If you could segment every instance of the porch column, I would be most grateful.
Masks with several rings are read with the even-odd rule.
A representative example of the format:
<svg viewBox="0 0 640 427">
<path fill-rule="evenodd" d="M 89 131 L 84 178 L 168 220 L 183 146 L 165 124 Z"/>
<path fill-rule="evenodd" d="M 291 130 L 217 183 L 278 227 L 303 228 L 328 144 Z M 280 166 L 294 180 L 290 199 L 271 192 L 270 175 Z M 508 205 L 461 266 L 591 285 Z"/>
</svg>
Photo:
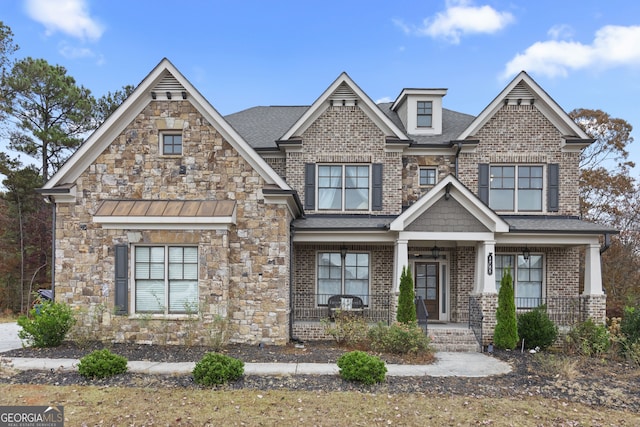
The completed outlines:
<svg viewBox="0 0 640 427">
<path fill-rule="evenodd" d="M 601 268 L 600 248 L 600 244 L 591 244 L 586 247 L 585 262 L 584 290 L 583 295 L 603 295 Z"/>
<path fill-rule="evenodd" d="M 394 276 L 393 278 L 394 282 L 392 285 L 394 292 L 399 293 L 399 286 L 400 278 L 402 274 L 403 267 L 408 265 L 408 240 L 402 240 L 398 239 L 400 240 L 396 240 L 395 248 L 394 269 Z"/>
<path fill-rule="evenodd" d="M 496 293 L 495 274 L 495 241 L 484 241 L 476 245 L 476 269 L 474 289 L 474 293 L 478 294 L 487 293 Z"/>
</svg>

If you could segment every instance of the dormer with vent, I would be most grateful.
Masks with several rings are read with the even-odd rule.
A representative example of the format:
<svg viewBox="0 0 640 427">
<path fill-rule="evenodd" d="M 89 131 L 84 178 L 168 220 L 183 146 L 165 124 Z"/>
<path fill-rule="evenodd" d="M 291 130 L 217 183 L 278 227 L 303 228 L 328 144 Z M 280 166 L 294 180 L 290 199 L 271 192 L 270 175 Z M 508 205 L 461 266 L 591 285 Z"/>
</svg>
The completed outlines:
<svg viewBox="0 0 640 427">
<path fill-rule="evenodd" d="M 408 134 L 419 135 L 438 135 L 442 134 L 442 98 L 447 94 L 447 89 L 404 89 L 392 105 L 391 109 L 396 112 L 404 125 Z"/>
</svg>

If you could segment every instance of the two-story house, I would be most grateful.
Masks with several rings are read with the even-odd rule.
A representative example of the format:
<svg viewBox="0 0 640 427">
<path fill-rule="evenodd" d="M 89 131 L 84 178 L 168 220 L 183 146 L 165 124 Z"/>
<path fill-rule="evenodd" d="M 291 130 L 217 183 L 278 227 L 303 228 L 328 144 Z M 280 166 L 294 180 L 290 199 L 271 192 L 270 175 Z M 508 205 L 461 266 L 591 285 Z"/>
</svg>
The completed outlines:
<svg viewBox="0 0 640 427">
<path fill-rule="evenodd" d="M 416 293 L 425 302 L 430 322 L 468 323 L 481 328 L 485 345 L 492 338 L 500 279 L 507 268 L 512 270 L 517 307 L 522 310 L 544 304 L 559 317 L 604 319 L 605 303 L 600 270 L 600 239 L 616 230 L 579 220 L 578 181 L 580 151 L 592 142 L 545 91 L 523 71 L 476 117 L 443 108 L 446 89 L 403 89 L 393 103 L 376 104 L 346 73 L 341 74 L 310 106 L 256 107 L 223 117 L 166 58 L 148 75 L 115 113 L 94 133 L 40 191 L 55 204 L 55 298 L 97 314 L 103 340 L 182 343 L 195 315 L 202 342 L 214 317 L 228 318 L 232 342 L 284 344 L 291 339 L 326 339 L 320 320 L 328 317 L 330 297 L 348 294 L 362 302 L 361 314 L 371 322 L 394 320 L 400 272 L 406 265 L 414 276 Z M 584 263 L 584 284 L 580 284 L 581 256 Z"/>
</svg>

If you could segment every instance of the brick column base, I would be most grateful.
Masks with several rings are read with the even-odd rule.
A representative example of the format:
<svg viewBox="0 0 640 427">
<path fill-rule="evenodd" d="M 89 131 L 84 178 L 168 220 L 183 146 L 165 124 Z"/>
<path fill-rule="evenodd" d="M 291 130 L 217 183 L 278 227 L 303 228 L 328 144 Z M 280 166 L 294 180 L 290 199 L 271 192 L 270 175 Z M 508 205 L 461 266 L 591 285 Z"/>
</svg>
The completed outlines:
<svg viewBox="0 0 640 427">
<path fill-rule="evenodd" d="M 606 320 L 606 295 L 584 295 L 584 309 L 585 319 L 590 318 L 597 324 L 605 324 Z"/>
</svg>

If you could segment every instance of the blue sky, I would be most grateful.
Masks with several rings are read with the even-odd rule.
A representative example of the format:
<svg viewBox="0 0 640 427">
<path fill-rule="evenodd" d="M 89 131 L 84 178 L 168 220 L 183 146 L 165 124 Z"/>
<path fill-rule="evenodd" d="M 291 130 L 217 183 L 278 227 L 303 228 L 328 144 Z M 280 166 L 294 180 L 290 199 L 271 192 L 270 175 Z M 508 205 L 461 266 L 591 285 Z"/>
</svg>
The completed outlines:
<svg viewBox="0 0 640 427">
<path fill-rule="evenodd" d="M 310 105 L 343 70 L 375 101 L 395 99 L 404 87 L 449 88 L 443 107 L 477 116 L 519 71 L 525 69 L 567 112 L 575 108 L 600 109 L 625 120 L 640 132 L 640 1 L 553 0 L 521 1 L 495 0 L 396 0 L 392 1 L 328 0 L 281 1 L 201 0 L 166 1 L 162 0 L 22 0 L 3 2 L 0 18 L 14 32 L 14 40 L 20 47 L 16 58 L 29 56 L 64 66 L 69 74 L 98 97 L 129 84 L 137 85 L 164 56 L 171 60 L 221 114 L 228 114 L 258 105 Z M 630 146 L 632 160 L 638 163 L 633 175 L 640 176 L 640 140 Z"/>
</svg>

